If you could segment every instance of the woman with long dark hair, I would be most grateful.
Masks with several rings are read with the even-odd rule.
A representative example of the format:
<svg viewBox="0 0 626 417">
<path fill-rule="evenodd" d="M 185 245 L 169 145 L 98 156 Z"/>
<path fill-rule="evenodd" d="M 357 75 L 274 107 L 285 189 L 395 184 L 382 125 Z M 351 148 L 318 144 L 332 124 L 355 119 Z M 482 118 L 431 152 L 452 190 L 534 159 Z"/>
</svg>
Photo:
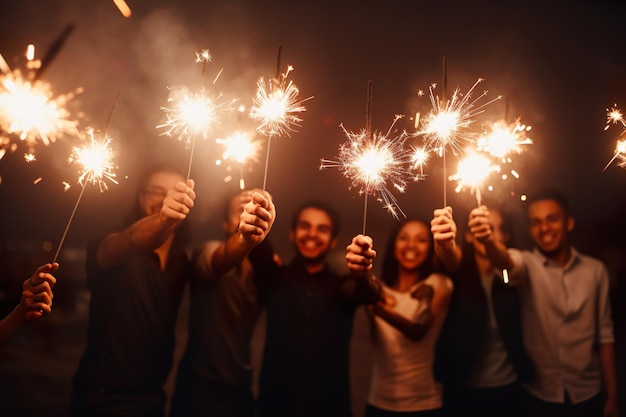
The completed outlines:
<svg viewBox="0 0 626 417">
<path fill-rule="evenodd" d="M 433 240 L 429 225 L 424 221 L 412 219 L 401 222 L 391 233 L 384 256 L 380 280 L 383 284 L 383 295 L 378 303 L 369 308 L 372 324 L 374 351 L 370 389 L 365 412 L 365 417 L 404 416 L 438 416 L 442 405 L 442 389 L 433 376 L 434 348 L 447 311 L 453 288 L 451 280 L 447 276 L 434 271 Z M 376 253 L 373 249 L 373 241 L 369 236 L 357 235 L 347 248 L 346 261 L 352 274 L 370 274 Z"/>
</svg>

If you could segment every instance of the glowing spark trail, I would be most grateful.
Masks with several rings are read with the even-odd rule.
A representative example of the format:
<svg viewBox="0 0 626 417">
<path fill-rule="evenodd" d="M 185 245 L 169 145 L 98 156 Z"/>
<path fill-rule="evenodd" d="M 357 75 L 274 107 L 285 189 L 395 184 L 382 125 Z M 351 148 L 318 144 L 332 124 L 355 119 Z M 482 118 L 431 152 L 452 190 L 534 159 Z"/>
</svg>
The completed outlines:
<svg viewBox="0 0 626 417">
<path fill-rule="evenodd" d="M 87 131 L 89 143 L 82 147 L 74 147 L 68 163 L 80 165 L 79 172 L 78 183 L 82 185 L 81 191 L 76 202 L 59 244 L 52 263 L 56 262 L 62 246 L 87 184 L 98 184 L 101 192 L 108 189 L 107 180 L 117 184 L 116 177 L 114 170 L 116 167 L 112 160 L 114 153 L 109 146 L 111 140 L 105 133 L 102 139 L 97 139 L 93 128 L 88 128 Z"/>
<path fill-rule="evenodd" d="M 169 107 L 160 107 L 166 113 L 166 122 L 156 127 L 166 129 L 162 135 L 173 136 L 187 145 L 191 145 L 191 150 L 187 178 L 189 178 L 194 151 L 196 136 L 206 139 L 221 122 L 221 115 L 225 112 L 232 110 L 235 99 L 223 100 L 222 92 L 212 96 L 203 86 L 199 91 L 195 92 L 183 87 L 171 89 L 168 99 Z M 202 63 L 202 84 L 204 84 L 204 76 L 206 65 L 212 58 L 207 49 L 196 53 L 196 63 Z M 213 81 L 214 85 L 219 75 Z"/>
<path fill-rule="evenodd" d="M 299 114 L 307 110 L 302 103 L 314 97 L 309 97 L 305 99 L 299 99 L 299 89 L 288 77 L 290 72 L 294 69 L 290 64 L 284 73 L 280 74 L 280 47 L 278 54 L 277 72 L 275 78 L 269 80 L 267 85 L 262 76 L 257 83 L 257 92 L 249 113 L 250 118 L 259 122 L 257 132 L 268 137 L 263 188 L 266 189 L 268 165 L 272 138 L 285 135 L 290 136 L 290 132 L 295 132 L 301 121 Z"/>
<path fill-rule="evenodd" d="M 626 168 L 626 138 L 621 140 L 617 140 L 615 149 L 613 157 L 609 161 L 605 166 L 603 170 L 604 172 L 617 158 L 618 162 L 618 166 L 622 168 Z M 607 108 L 607 123 L 604 130 L 608 130 L 612 124 L 621 124 L 623 129 L 620 136 L 626 135 L 626 122 L 623 117 L 621 110 L 616 107 L 614 107 L 609 110 Z"/>
</svg>

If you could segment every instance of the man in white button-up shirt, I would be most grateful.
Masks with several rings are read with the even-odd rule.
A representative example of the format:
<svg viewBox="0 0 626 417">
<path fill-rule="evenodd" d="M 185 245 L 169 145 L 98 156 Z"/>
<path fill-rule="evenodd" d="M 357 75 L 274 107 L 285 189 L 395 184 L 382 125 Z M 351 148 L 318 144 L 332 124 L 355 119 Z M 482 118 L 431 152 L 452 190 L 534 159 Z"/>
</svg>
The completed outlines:
<svg viewBox="0 0 626 417">
<path fill-rule="evenodd" d="M 484 243 L 493 262 L 509 271 L 511 284 L 519 287 L 522 305 L 522 326 L 525 346 L 534 364 L 537 378 L 525 386 L 529 395 L 530 416 L 569 416 L 592 417 L 597 416 L 618 417 L 613 326 L 609 294 L 609 276 L 605 266 L 600 260 L 581 254 L 569 244 L 568 235 L 575 225 L 566 198 L 557 190 L 545 190 L 529 197 L 526 210 L 529 230 L 535 246 L 532 251 L 507 249 L 495 240 L 487 218 L 487 208 L 483 206 L 472 211 L 468 227 L 475 237 Z"/>
</svg>

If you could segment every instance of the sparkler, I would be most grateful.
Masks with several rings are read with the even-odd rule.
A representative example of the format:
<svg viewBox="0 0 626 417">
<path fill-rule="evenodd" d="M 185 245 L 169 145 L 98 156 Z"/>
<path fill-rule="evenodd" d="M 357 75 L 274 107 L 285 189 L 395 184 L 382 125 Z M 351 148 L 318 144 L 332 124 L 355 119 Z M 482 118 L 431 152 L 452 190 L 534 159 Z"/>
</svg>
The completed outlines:
<svg viewBox="0 0 626 417">
<path fill-rule="evenodd" d="M 279 48 L 276 76 L 266 84 L 262 76 L 257 83 L 257 92 L 252 106 L 249 113 L 249 117 L 260 123 L 256 130 L 261 134 L 268 137 L 263 188 L 266 189 L 268 165 L 272 138 L 285 135 L 290 136 L 290 132 L 295 132 L 301 121 L 299 114 L 307 110 L 302 103 L 314 97 L 309 97 L 305 99 L 299 99 L 299 88 L 288 78 L 289 74 L 294 69 L 290 64 L 285 72 L 281 74 L 280 65 L 280 58 L 281 48 Z"/>
<path fill-rule="evenodd" d="M 212 57 L 207 49 L 196 53 L 196 63 L 202 63 L 202 88 L 197 92 L 190 91 L 186 86 L 170 90 L 170 94 L 168 98 L 169 107 L 160 107 L 166 114 L 166 122 L 156 128 L 165 128 L 164 135 L 175 137 L 186 144 L 191 146 L 187 177 L 189 179 L 195 144 L 197 135 L 206 140 L 210 134 L 221 122 L 220 117 L 222 113 L 232 109 L 232 104 L 237 100 L 233 99 L 226 101 L 222 100 L 222 92 L 214 96 L 204 89 L 204 76 L 207 62 L 211 62 Z M 222 72 L 221 69 L 213 81 L 214 85 Z"/>
<path fill-rule="evenodd" d="M 80 166 L 79 171 L 78 183 L 82 185 L 81 191 L 79 195 L 62 236 L 52 263 L 56 262 L 58 256 L 70 226 L 86 187 L 89 183 L 98 185 L 101 192 L 108 189 L 107 181 L 117 184 L 116 177 L 114 170 L 116 166 L 112 161 L 114 153 L 109 147 L 111 140 L 105 132 L 102 138 L 98 138 L 93 128 L 87 128 L 87 133 L 89 142 L 83 147 L 74 147 L 71 155 L 69 158 L 69 164 L 76 164 Z"/>
<path fill-rule="evenodd" d="M 450 100 L 436 96 L 434 92 L 437 85 L 433 83 L 429 88 L 429 93 L 432 109 L 425 119 L 421 128 L 417 133 L 424 136 L 428 149 L 435 151 L 443 159 L 444 181 L 444 207 L 446 203 L 446 166 L 445 155 L 448 148 L 452 150 L 453 154 L 457 155 L 465 144 L 473 142 L 476 137 L 476 133 L 472 132 L 470 128 L 475 116 L 483 112 L 486 106 L 501 98 L 500 96 L 482 104 L 477 103 L 487 94 L 487 90 L 473 99 L 473 93 L 477 86 L 484 80 L 479 78 L 472 87 L 463 95 L 457 87 Z"/>
<path fill-rule="evenodd" d="M 371 126 L 371 81 L 368 88 L 368 109 L 366 123 L 366 128 L 357 133 L 346 130 L 344 126 L 340 126 L 347 138 L 346 142 L 340 146 L 337 160 L 322 159 L 320 169 L 331 168 L 338 168 L 351 182 L 350 188 L 357 188 L 359 194 L 364 196 L 363 234 L 365 235 L 368 195 L 378 195 L 378 199 L 383 202 L 385 208 L 397 219 L 400 214 L 404 215 L 395 197 L 386 184 L 390 182 L 397 191 L 404 192 L 409 178 L 413 176 L 408 168 L 412 160 L 411 153 L 404 146 L 409 135 L 404 131 L 394 137 L 390 137 L 395 124 L 402 116 L 397 114 L 387 133 L 371 132 Z"/>
<path fill-rule="evenodd" d="M 223 159 L 232 161 L 240 165 L 240 179 L 239 184 L 241 190 L 245 189 L 245 185 L 243 175 L 243 170 L 246 163 L 251 162 L 257 162 L 260 149 L 260 142 L 256 140 L 247 132 L 239 132 L 239 131 L 224 139 L 218 138 L 215 142 L 224 146 Z"/>
<path fill-rule="evenodd" d="M 609 161 L 605 166 L 603 170 L 604 172 L 617 158 L 619 167 L 626 168 L 626 138 L 621 140 L 617 140 L 615 149 L 613 157 Z M 626 122 L 623 117 L 622 111 L 615 106 L 609 110 L 607 108 L 607 123 L 604 130 L 608 130 L 612 124 L 621 124 L 623 129 L 620 136 L 623 136 L 626 132 Z"/>
<path fill-rule="evenodd" d="M 481 186 L 490 173 L 500 171 L 499 165 L 493 165 L 488 157 L 475 151 L 468 151 L 464 159 L 459 162 L 457 173 L 450 177 L 451 180 L 457 180 L 458 184 L 455 190 L 457 192 L 461 191 L 464 187 L 469 187 L 471 192 L 475 194 L 477 201 L 477 205 L 480 206 L 482 202 L 481 193 Z"/>
<path fill-rule="evenodd" d="M 40 142 L 47 146 L 63 136 L 74 132 L 78 124 L 66 106 L 76 95 L 81 93 L 84 89 L 78 88 L 71 92 L 54 97 L 50 84 L 40 79 L 41 75 L 59 51 L 63 43 L 74 28 L 70 24 L 52 45 L 42 60 L 35 59 L 35 49 L 33 45 L 28 46 L 26 54 L 26 66 L 25 71 L 18 68 L 12 70 L 0 54 L 0 159 L 6 154 L 7 150 L 15 151 L 17 144 L 11 142 L 14 135 L 25 143 L 31 154 L 35 145 Z"/>
</svg>

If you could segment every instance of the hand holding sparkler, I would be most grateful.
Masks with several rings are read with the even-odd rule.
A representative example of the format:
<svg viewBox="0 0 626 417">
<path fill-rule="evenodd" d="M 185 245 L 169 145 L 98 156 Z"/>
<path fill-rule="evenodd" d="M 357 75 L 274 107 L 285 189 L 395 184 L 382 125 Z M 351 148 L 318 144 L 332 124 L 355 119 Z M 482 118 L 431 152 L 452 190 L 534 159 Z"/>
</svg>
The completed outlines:
<svg viewBox="0 0 626 417">
<path fill-rule="evenodd" d="M 346 248 L 346 258 L 348 269 L 353 273 L 359 274 L 368 273 L 373 268 L 373 261 L 376 256 L 376 252 L 373 248 L 373 241 L 371 237 L 360 234 L 353 238 L 350 244 Z"/>
<path fill-rule="evenodd" d="M 461 262 L 462 253 L 456 242 L 457 226 L 453 218 L 453 212 L 452 207 L 448 206 L 443 208 L 435 209 L 433 213 L 433 218 L 431 221 L 431 232 L 433 236 L 434 244 L 434 250 L 438 258 L 447 270 L 455 271 Z"/>
</svg>

